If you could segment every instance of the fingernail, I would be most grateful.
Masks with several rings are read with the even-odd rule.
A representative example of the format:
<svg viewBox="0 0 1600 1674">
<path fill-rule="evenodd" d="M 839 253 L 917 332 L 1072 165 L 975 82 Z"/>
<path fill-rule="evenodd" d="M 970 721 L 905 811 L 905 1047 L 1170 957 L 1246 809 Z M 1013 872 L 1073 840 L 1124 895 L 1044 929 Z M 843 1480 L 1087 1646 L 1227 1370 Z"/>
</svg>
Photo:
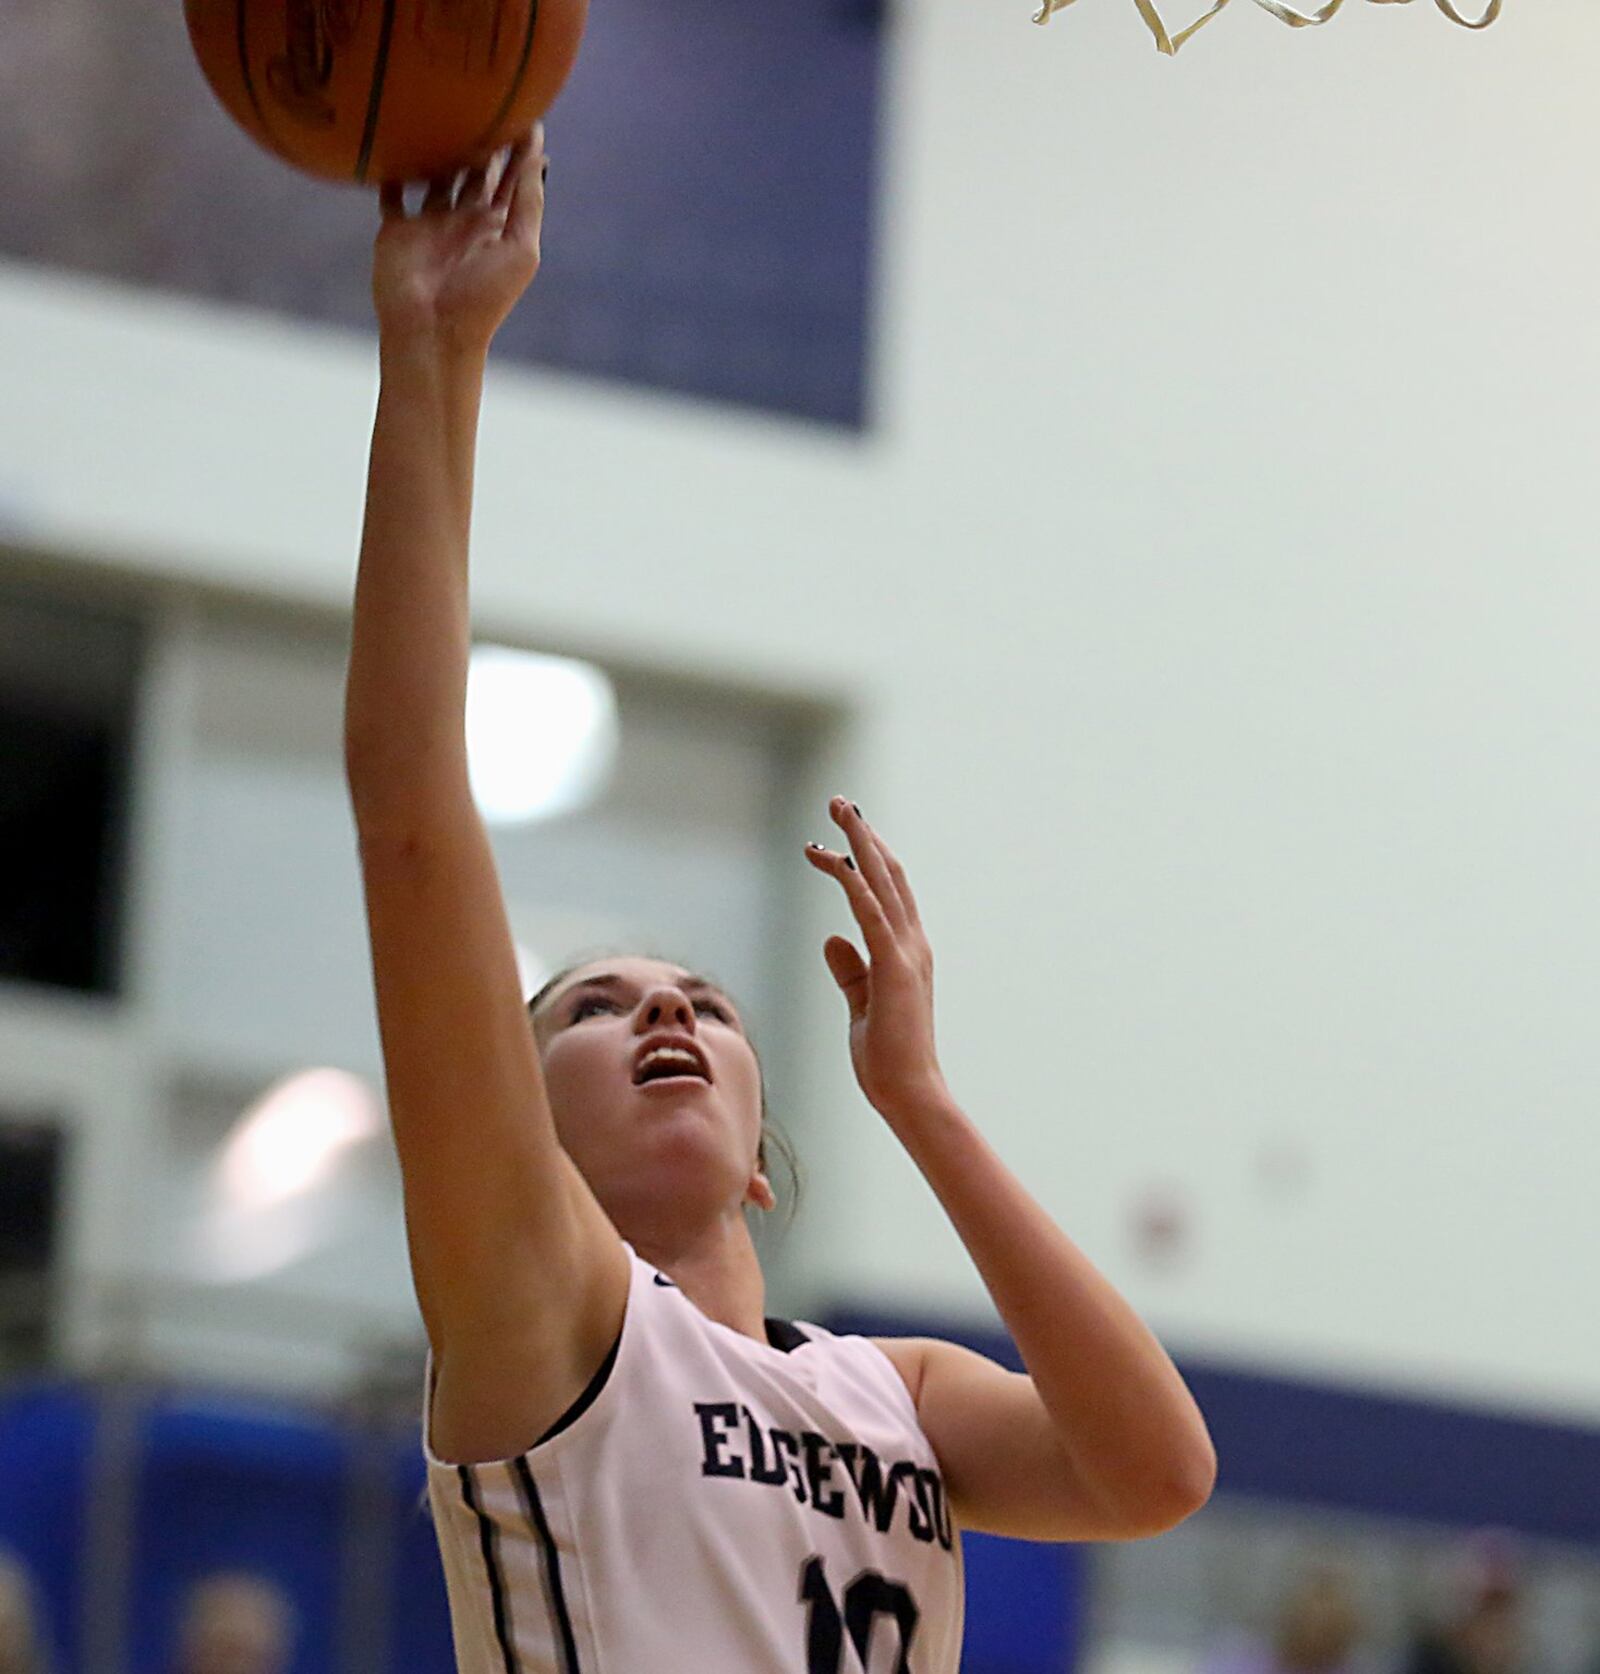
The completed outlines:
<svg viewBox="0 0 1600 1674">
<path fill-rule="evenodd" d="M 806 849 L 813 851 L 820 852 L 822 848 L 821 844 L 817 842 L 807 842 Z"/>
<path fill-rule="evenodd" d="M 859 805 L 852 802 L 851 806 L 855 813 L 860 817 L 864 817 L 860 808 Z"/>
<path fill-rule="evenodd" d="M 844 863 L 846 867 L 852 870 L 857 870 L 855 860 L 851 857 L 846 857 Z"/>
<path fill-rule="evenodd" d="M 548 178 L 549 168 L 549 163 L 547 161 L 543 163 L 541 170 L 541 179 L 542 183 L 546 182 Z"/>
</svg>

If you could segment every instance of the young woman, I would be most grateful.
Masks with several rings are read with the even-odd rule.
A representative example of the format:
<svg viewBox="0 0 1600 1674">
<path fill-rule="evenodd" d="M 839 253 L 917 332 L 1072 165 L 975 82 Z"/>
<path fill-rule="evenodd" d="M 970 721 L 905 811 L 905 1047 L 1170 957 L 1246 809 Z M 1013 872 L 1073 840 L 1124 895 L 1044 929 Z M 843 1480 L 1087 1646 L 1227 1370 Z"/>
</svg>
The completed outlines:
<svg viewBox="0 0 1600 1674">
<path fill-rule="evenodd" d="M 505 158 L 430 191 L 417 213 L 388 185 L 373 269 L 381 370 L 348 676 L 345 755 L 363 868 L 388 1095 L 402 1169 L 413 1274 L 431 1349 L 426 1428 L 429 1479 L 461 1668 L 469 1674 L 955 1674 L 961 1643 L 960 1527 L 1043 1540 L 1124 1540 L 1168 1529 L 1209 1497 L 1215 1460 L 1200 1412 L 1158 1342 L 993 1153 L 947 1089 L 934 1052 L 930 949 L 904 869 L 854 803 L 833 800 L 839 847 L 807 846 L 805 858 L 843 890 L 866 948 L 829 937 L 824 957 L 848 1004 L 850 1054 L 863 1092 L 921 1169 L 970 1253 L 1029 1369 L 1022 1376 L 944 1341 L 858 1339 L 764 1317 L 763 1281 L 744 1212 L 774 1205 L 764 1166 L 761 1070 L 736 1005 L 707 981 L 655 957 L 606 958 L 561 974 L 526 1015 L 490 848 L 469 791 L 462 722 L 469 647 L 467 557 L 477 418 L 490 338 L 538 270 L 546 166 L 539 128 Z"/>
</svg>

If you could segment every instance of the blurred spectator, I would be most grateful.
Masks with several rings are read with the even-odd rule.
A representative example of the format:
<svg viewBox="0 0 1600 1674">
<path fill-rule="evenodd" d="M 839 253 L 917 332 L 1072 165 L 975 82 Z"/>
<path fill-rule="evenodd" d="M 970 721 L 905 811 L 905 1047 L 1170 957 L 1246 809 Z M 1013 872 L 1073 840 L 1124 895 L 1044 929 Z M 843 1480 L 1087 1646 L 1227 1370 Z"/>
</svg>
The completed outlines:
<svg viewBox="0 0 1600 1674">
<path fill-rule="evenodd" d="M 179 1632 L 179 1649 L 174 1674 L 286 1674 L 292 1658 L 296 1614 L 285 1592 L 274 1583 L 247 1573 L 218 1573 L 198 1581 L 186 1597 Z"/>
<path fill-rule="evenodd" d="M 1517 1674 L 1523 1664 L 1523 1589 L 1508 1545 L 1493 1536 L 1483 1536 L 1461 1551 L 1452 1567 L 1443 1621 L 1416 1634 L 1404 1663 L 1404 1674 Z"/>
<path fill-rule="evenodd" d="M 1322 1566 L 1307 1573 L 1282 1599 L 1270 1637 L 1263 1640 L 1244 1640 L 1220 1650 L 1204 1664 L 1204 1674 L 1360 1674 L 1366 1665 L 1357 1657 L 1357 1647 L 1364 1627 L 1350 1578 L 1340 1569 Z"/>
<path fill-rule="evenodd" d="M 50 1660 L 45 1650 L 34 1588 L 26 1569 L 10 1554 L 0 1550 L 0 1674 L 48 1674 Z"/>
</svg>

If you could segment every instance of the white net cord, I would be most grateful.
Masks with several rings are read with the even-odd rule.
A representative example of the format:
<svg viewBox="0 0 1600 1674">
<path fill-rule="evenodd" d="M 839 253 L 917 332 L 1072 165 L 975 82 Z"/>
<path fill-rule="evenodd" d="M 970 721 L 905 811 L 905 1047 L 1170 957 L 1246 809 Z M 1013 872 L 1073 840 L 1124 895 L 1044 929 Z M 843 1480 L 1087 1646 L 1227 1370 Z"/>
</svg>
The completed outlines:
<svg viewBox="0 0 1600 1674">
<path fill-rule="evenodd" d="M 1174 35 L 1169 32 L 1156 10 L 1153 0 L 1134 0 L 1135 5 L 1154 38 L 1158 51 L 1171 56 L 1194 34 L 1228 5 L 1231 0 L 1215 0 L 1208 11 Z M 1346 0 L 1328 0 L 1314 11 L 1299 12 L 1277 0 L 1254 0 L 1256 4 L 1290 27 L 1315 27 L 1326 23 L 1341 10 Z M 1503 0 L 1488 0 L 1481 15 L 1475 19 L 1464 16 L 1453 0 L 1433 0 L 1436 7 L 1453 22 L 1468 29 L 1483 29 L 1493 23 L 1501 12 Z M 1076 0 L 1045 0 L 1032 20 L 1044 25 L 1054 13 L 1074 4 Z M 1368 0 L 1375 4 L 1410 4 L 1413 0 Z"/>
</svg>

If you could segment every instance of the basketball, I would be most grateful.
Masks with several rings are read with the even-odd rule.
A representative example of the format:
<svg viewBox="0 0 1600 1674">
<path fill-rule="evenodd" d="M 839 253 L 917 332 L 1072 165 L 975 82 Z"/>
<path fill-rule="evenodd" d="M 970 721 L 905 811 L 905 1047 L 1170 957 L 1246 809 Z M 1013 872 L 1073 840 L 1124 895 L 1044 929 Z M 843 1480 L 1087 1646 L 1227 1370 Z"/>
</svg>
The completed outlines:
<svg viewBox="0 0 1600 1674">
<path fill-rule="evenodd" d="M 322 178 L 360 183 L 444 177 L 510 143 L 550 107 L 573 66 L 583 31 L 588 0 L 184 0 L 192 45 L 210 86 L 228 113 L 261 145 L 293 166 Z"/>
</svg>

